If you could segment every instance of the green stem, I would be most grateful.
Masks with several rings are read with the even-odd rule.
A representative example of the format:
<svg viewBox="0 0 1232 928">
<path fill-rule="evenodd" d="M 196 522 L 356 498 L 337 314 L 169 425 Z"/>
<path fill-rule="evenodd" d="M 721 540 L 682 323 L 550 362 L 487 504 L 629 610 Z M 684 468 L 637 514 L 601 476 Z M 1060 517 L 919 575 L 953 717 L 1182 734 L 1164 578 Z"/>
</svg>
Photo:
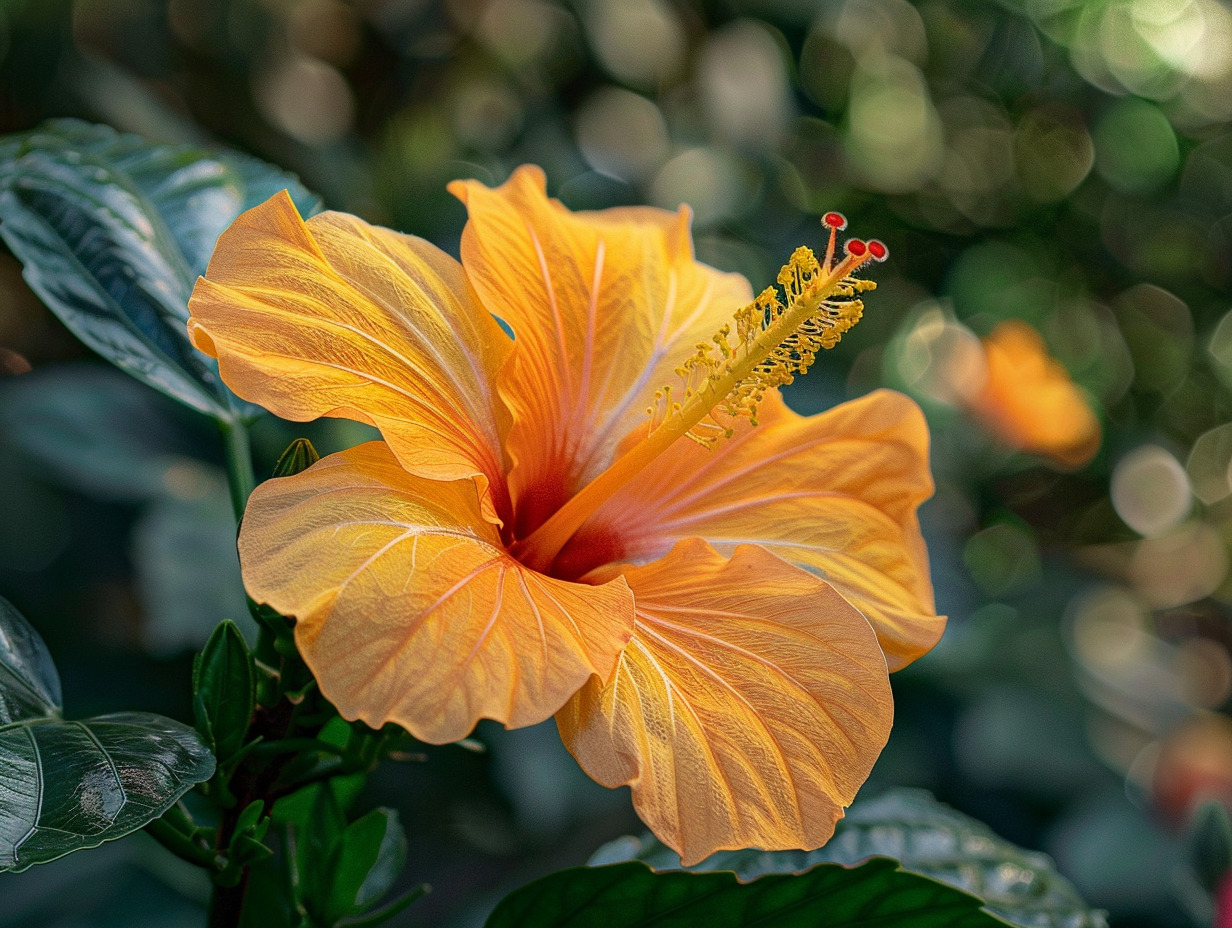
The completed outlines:
<svg viewBox="0 0 1232 928">
<path fill-rule="evenodd" d="M 241 421 L 218 421 L 223 438 L 230 493 L 237 522 L 242 517 L 248 498 L 255 487 L 256 481 L 252 463 L 248 431 L 246 425 Z"/>
<path fill-rule="evenodd" d="M 182 859 L 211 871 L 216 871 L 219 867 L 219 860 L 214 851 L 180 830 L 165 817 L 150 821 L 144 829 L 169 851 Z"/>
</svg>

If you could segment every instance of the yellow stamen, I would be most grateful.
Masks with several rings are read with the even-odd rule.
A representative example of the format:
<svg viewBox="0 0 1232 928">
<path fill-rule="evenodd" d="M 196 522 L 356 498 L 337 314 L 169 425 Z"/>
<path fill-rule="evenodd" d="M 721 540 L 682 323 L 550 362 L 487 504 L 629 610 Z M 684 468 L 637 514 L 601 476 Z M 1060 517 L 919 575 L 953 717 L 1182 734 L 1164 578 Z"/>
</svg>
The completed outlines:
<svg viewBox="0 0 1232 928">
<path fill-rule="evenodd" d="M 636 476 L 679 438 L 686 437 L 710 449 L 734 430 L 714 417 L 717 413 L 730 419 L 747 418 L 756 426 L 756 406 L 767 390 L 791 382 L 797 374 L 806 373 L 820 349 L 833 347 L 861 316 L 862 304 L 856 294 L 875 288 L 875 283 L 849 276 L 868 259 L 881 257 L 861 244 L 832 266 L 833 236 L 824 268 L 808 248 L 799 248 L 778 276 L 787 300 L 781 301 L 774 288 L 768 288 L 735 315 L 736 345 L 730 344 L 731 325 L 724 325 L 709 343 L 699 343 L 696 352 L 675 372 L 685 380 L 684 396 L 676 400 L 669 385 L 656 392 L 654 405 L 648 409 L 651 419 L 650 433 L 576 494 L 532 534 L 513 545 L 513 552 L 525 566 L 546 571 L 568 540 L 604 502 Z"/>
</svg>

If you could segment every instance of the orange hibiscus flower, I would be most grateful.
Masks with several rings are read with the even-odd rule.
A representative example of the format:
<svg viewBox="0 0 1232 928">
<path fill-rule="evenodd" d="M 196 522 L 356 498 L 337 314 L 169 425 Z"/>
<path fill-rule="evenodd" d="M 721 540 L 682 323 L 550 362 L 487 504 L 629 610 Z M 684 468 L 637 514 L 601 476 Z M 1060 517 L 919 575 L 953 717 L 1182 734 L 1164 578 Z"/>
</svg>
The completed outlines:
<svg viewBox="0 0 1232 928">
<path fill-rule="evenodd" d="M 384 438 L 326 458 L 297 476 L 264 482 L 250 499 L 238 543 L 245 581 L 252 597 L 295 619 L 297 644 L 325 694 L 346 718 L 398 723 L 422 740 L 439 744 L 465 737 L 481 717 L 520 727 L 555 715 L 564 741 L 587 772 L 606 786 L 629 784 L 641 818 L 689 862 L 724 847 L 811 848 L 825 842 L 887 740 L 893 711 L 887 674 L 927 651 L 940 635 L 915 508 L 931 493 L 925 423 L 909 399 L 884 391 L 808 419 L 790 412 L 776 392 L 858 318 L 860 282 L 851 273 L 884 246 L 853 241 L 837 256 L 833 234 L 823 262 L 801 249 L 783 273 L 784 302 L 770 289 L 753 302 L 747 281 L 694 261 L 687 210 L 622 209 L 573 214 L 546 196 L 542 172 L 525 166 L 498 190 L 463 181 L 450 188 L 469 208 L 460 263 L 426 242 L 331 212 L 303 221 L 284 194 L 242 215 L 223 237 L 190 302 L 192 342 L 218 360 L 222 377 L 237 394 L 291 420 L 338 415 L 376 425 Z"/>
<path fill-rule="evenodd" d="M 1001 322 L 983 341 L 987 372 L 980 391 L 971 399 L 971 408 L 978 418 L 1008 446 L 1046 457 L 1065 467 L 1078 467 L 1088 462 L 1098 451 L 1101 441 L 1101 427 L 1089 401 L 1071 379 L 1065 368 L 1049 355 L 1042 336 L 1028 324 L 1019 320 Z"/>
</svg>

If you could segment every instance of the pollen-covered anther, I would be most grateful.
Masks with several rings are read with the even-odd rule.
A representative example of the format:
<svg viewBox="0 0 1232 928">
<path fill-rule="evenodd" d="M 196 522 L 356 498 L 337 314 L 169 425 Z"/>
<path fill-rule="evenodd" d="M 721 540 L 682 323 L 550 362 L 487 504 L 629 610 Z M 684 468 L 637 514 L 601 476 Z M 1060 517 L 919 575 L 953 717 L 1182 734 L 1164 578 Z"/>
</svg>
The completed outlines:
<svg viewBox="0 0 1232 928">
<path fill-rule="evenodd" d="M 732 324 L 724 324 L 708 344 L 702 343 L 676 372 L 684 379 L 684 407 L 680 408 L 684 435 L 708 448 L 730 432 L 730 421 L 742 417 L 756 425 L 757 406 L 767 390 L 792 383 L 796 377 L 808 372 L 819 352 L 832 348 L 861 319 L 863 304 L 858 295 L 876 286 L 873 282 L 851 276 L 867 260 L 881 260 L 888 253 L 882 242 L 851 239 L 845 243 L 843 260 L 836 261 L 836 232 L 846 223 L 841 214 L 827 213 L 822 222 L 831 229 L 827 250 L 822 262 L 808 247 L 798 247 L 776 277 L 782 292 L 769 287 L 734 315 L 734 344 Z M 663 416 L 652 416 L 654 427 L 664 423 L 679 408 L 662 402 Z"/>
<path fill-rule="evenodd" d="M 524 565 L 549 564 L 572 535 L 611 495 L 638 475 L 677 440 L 685 437 L 709 449 L 733 435 L 738 418 L 756 426 L 758 406 L 765 394 L 807 372 L 822 350 L 834 347 L 863 314 L 860 294 L 875 287 L 873 282 L 853 276 L 862 265 L 886 252 L 881 242 L 874 247 L 860 238 L 847 241 L 843 256 L 838 255 L 837 233 L 847 222 L 839 213 L 826 213 L 822 221 L 830 232 L 822 261 L 808 247 L 798 247 L 777 276 L 781 291 L 769 286 L 718 330 L 709 342 L 696 343 L 695 352 L 675 369 L 684 389 L 661 388 L 652 398 L 646 437 L 631 447 L 520 544 L 519 557 Z"/>
</svg>

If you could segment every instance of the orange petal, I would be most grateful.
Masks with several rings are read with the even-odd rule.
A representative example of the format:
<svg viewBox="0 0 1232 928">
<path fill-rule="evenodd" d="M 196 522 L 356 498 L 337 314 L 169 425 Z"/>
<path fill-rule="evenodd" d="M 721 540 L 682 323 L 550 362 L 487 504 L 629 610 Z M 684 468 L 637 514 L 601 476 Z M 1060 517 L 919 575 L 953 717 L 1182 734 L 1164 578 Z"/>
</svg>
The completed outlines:
<svg viewBox="0 0 1232 928">
<path fill-rule="evenodd" d="M 928 465 L 928 429 L 913 401 L 895 392 L 879 391 L 816 416 L 802 417 L 788 409 L 777 392 L 766 394 L 759 411 L 760 426 L 738 425 L 736 435 L 710 451 L 691 442 L 679 442 L 655 462 L 652 476 L 626 487 L 604 505 L 563 551 L 553 572 L 568 577 L 597 562 L 583 560 L 600 551 L 605 559 L 644 562 L 664 555 L 678 540 L 696 535 L 728 553 L 739 543 L 757 544 L 822 577 L 864 614 L 875 629 L 891 670 L 899 669 L 931 649 L 944 629 L 945 619 L 936 616 L 926 551 L 916 516 L 917 506 L 931 495 L 933 487 Z"/>
<path fill-rule="evenodd" d="M 476 478 L 481 494 L 490 483 L 500 499 L 505 493 L 494 382 L 496 371 L 510 350 L 510 340 L 476 300 L 458 262 L 425 241 L 372 226 L 346 214 L 324 213 L 303 222 L 285 191 L 240 216 L 220 238 L 204 278 L 199 279 L 190 302 L 189 334 L 197 348 L 218 358 L 222 379 L 239 395 L 291 420 L 304 421 L 321 416 L 350 418 L 377 426 L 405 469 L 420 476 L 443 480 Z"/>
<path fill-rule="evenodd" d="M 510 482 L 519 522 L 515 534 L 524 538 L 583 484 L 608 465 L 614 445 L 636 424 L 648 421 L 646 411 L 655 390 L 678 380 L 673 370 L 752 297 L 748 282 L 738 275 L 722 273 L 694 261 L 687 209 L 674 214 L 645 207 L 573 214 L 546 196 L 544 174 L 536 167 L 522 167 L 502 187 L 492 190 L 474 181 L 456 182 L 449 189 L 467 204 L 469 219 L 460 246 L 467 275 L 487 308 L 510 324 L 516 336 L 514 362 L 502 372 L 500 392 L 515 417 L 506 446 L 512 462 Z"/>
<path fill-rule="evenodd" d="M 635 597 L 637 615 L 634 634 L 609 683 L 593 679 L 556 716 L 563 740 L 588 774 L 608 787 L 630 784 L 637 812 L 659 839 L 677 851 L 688 866 L 723 848 L 812 849 L 824 843 L 869 773 L 889 735 L 893 710 L 886 666 L 874 633 L 861 615 L 825 583 L 754 546 L 739 546 L 730 561 L 696 538 L 682 543 L 660 561 L 624 572 Z"/>
<path fill-rule="evenodd" d="M 1048 355 L 1044 340 L 1034 328 L 1018 320 L 1009 320 L 997 326 L 983 342 L 987 361 L 987 376 L 980 394 L 972 404 L 978 417 L 1009 446 L 1050 458 L 1062 466 L 1077 467 L 1089 461 L 1098 450 L 1101 442 L 1101 428 L 1088 400 L 1074 384 L 1063 366 Z"/>
<path fill-rule="evenodd" d="M 511 727 L 533 724 L 550 716 L 593 674 L 609 676 L 633 626 L 632 597 L 622 578 L 597 587 L 561 581 L 525 569 L 504 552 L 494 527 L 483 519 L 470 482 L 432 482 L 405 473 L 383 442 L 373 442 L 327 457 L 299 475 L 263 482 L 251 496 L 238 542 L 245 583 L 252 598 L 296 619 L 296 641 L 322 692 L 344 716 L 378 727 L 392 720 L 426 742 L 443 743 L 465 737 L 480 718 L 493 718 Z"/>
</svg>

